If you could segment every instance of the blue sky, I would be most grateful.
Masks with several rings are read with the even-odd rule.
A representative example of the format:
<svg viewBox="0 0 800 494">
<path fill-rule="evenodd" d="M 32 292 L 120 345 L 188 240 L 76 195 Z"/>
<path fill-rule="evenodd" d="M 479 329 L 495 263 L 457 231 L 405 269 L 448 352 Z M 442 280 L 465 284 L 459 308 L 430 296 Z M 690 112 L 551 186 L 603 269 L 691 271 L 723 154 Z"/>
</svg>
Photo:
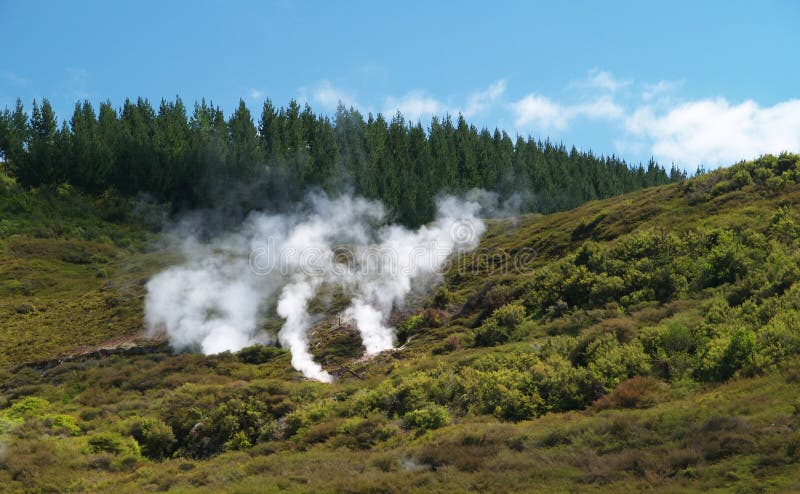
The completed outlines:
<svg viewBox="0 0 800 494">
<path fill-rule="evenodd" d="M 598 153 L 618 155 L 636 163 L 652 156 L 668 166 L 672 161 L 693 171 L 699 163 L 712 168 L 767 152 L 800 151 L 800 1 L 613 2 L 609 1 L 531 2 L 418 2 L 331 1 L 221 2 L 216 1 L 56 2 L 0 0 L 0 108 L 12 105 L 19 96 L 29 109 L 32 98 L 48 97 L 61 117 L 68 117 L 76 100 L 87 98 L 95 103 L 109 98 L 118 107 L 126 97 L 145 96 L 156 102 L 179 94 L 188 104 L 204 96 L 230 112 L 242 97 L 257 115 L 265 97 L 282 106 L 292 98 L 309 103 L 317 112 L 332 113 L 339 99 L 365 112 L 403 113 L 409 118 L 427 123 L 432 113 L 464 113 L 475 125 L 504 128 L 512 135 L 546 137 Z"/>
</svg>

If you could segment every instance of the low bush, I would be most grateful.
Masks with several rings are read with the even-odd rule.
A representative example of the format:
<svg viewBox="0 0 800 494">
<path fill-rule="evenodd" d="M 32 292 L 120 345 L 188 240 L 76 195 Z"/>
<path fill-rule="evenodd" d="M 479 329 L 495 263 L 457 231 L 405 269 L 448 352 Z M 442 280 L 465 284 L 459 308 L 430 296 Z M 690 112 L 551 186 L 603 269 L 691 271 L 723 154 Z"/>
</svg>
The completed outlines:
<svg viewBox="0 0 800 494">
<path fill-rule="evenodd" d="M 410 411 L 403 416 L 403 426 L 409 429 L 414 428 L 423 431 L 437 429 L 446 425 L 450 422 L 450 415 L 445 407 L 437 405 L 432 405 L 427 407 Z"/>
<path fill-rule="evenodd" d="M 515 331 L 524 318 L 526 313 L 525 309 L 522 305 L 516 304 L 505 304 L 495 310 L 489 318 L 478 328 L 474 332 L 474 344 L 477 346 L 492 346 L 505 343 L 511 340 Z"/>
<path fill-rule="evenodd" d="M 596 409 L 623 408 L 645 408 L 654 405 L 665 398 L 666 388 L 665 384 L 655 379 L 644 376 L 634 376 L 616 386 L 613 390 L 596 401 L 593 405 Z"/>
<path fill-rule="evenodd" d="M 275 347 L 257 344 L 243 349 L 238 352 L 239 360 L 244 363 L 251 364 L 262 364 L 268 362 L 278 356 L 286 353 L 286 351 Z"/>
<path fill-rule="evenodd" d="M 177 441 L 171 427 L 162 421 L 157 419 L 146 418 L 136 421 L 132 426 L 130 432 L 131 436 L 136 439 L 140 446 L 142 454 L 151 459 L 159 461 L 170 456 L 176 445 Z"/>
</svg>

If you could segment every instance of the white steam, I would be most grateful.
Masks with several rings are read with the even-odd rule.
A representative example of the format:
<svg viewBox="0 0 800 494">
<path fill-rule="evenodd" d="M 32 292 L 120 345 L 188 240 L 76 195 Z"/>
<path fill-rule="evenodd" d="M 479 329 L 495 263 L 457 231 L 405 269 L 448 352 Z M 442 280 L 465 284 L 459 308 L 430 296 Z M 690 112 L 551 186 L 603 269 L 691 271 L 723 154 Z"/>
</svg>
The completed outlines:
<svg viewBox="0 0 800 494">
<path fill-rule="evenodd" d="M 272 306 L 284 321 L 276 339 L 292 353 L 292 365 L 307 377 L 327 382 L 333 379 L 313 358 L 308 348 L 308 335 L 317 319 L 308 310 L 309 303 L 327 287 L 340 287 L 351 299 L 341 316 L 352 322 L 358 330 L 368 356 L 394 347 L 395 331 L 387 324 L 393 308 L 402 306 L 407 296 L 417 286 L 426 284 L 440 275 L 453 253 L 474 250 L 486 226 L 476 216 L 481 206 L 477 200 L 448 197 L 438 200 L 438 213 L 435 221 L 414 231 L 395 225 L 385 225 L 385 212 L 380 203 L 346 196 L 331 199 L 323 195 L 309 196 L 307 207 L 295 214 L 251 214 L 238 231 L 203 244 L 190 237 L 181 244 L 186 261 L 155 276 L 147 285 L 145 317 L 149 332 L 166 331 L 173 347 L 179 350 L 197 350 L 207 354 L 238 350 L 254 343 L 270 343 L 274 338 L 262 329 L 262 316 Z"/>
</svg>

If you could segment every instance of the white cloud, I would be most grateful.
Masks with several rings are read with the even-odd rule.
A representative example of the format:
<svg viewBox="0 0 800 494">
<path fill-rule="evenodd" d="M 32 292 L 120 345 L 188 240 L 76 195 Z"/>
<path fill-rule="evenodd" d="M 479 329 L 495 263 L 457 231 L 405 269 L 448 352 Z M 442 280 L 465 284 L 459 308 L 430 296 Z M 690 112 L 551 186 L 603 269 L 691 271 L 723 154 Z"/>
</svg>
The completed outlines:
<svg viewBox="0 0 800 494">
<path fill-rule="evenodd" d="M 446 106 L 441 102 L 433 97 L 428 95 L 421 91 L 413 91 L 400 98 L 390 97 L 386 98 L 384 115 L 390 118 L 398 111 L 409 121 L 414 122 L 421 120 L 423 116 L 429 116 L 435 114 L 440 115 L 447 112 Z"/>
<path fill-rule="evenodd" d="M 612 124 L 619 134 L 613 139 L 618 150 L 638 155 L 652 155 L 663 164 L 673 162 L 690 169 L 702 164 L 711 167 L 723 166 L 764 154 L 785 151 L 800 151 L 800 100 L 793 99 L 764 108 L 750 100 L 734 104 L 723 98 L 679 101 L 676 94 L 683 84 L 683 80 L 664 80 L 651 84 L 637 85 L 639 89 L 627 88 L 632 81 L 621 81 L 610 73 L 593 69 L 585 81 L 569 84 L 570 87 L 592 88 L 582 95 L 590 99 L 581 102 L 556 100 L 533 93 L 509 105 L 514 114 L 516 127 L 544 132 L 564 132 L 576 120 L 581 119 L 601 121 Z"/>
<path fill-rule="evenodd" d="M 264 99 L 265 93 L 264 91 L 259 89 L 251 88 L 249 92 L 249 99 L 253 100 L 254 101 L 261 101 Z"/>
<path fill-rule="evenodd" d="M 546 129 L 562 130 L 566 128 L 571 117 L 566 107 L 560 105 L 545 97 L 533 94 L 529 94 L 523 99 L 511 104 L 512 109 L 516 114 L 515 124 L 519 127 L 531 125 Z"/>
<path fill-rule="evenodd" d="M 619 153 L 626 152 L 633 161 L 652 155 L 661 163 L 673 162 L 690 170 L 700 164 L 711 167 L 725 165 L 766 153 L 777 153 L 784 150 L 800 151 L 800 99 L 789 100 L 770 107 L 761 107 L 754 101 L 732 103 L 722 98 L 688 101 L 680 99 L 679 91 L 684 84 L 684 80 L 663 80 L 653 83 L 620 79 L 610 72 L 592 68 L 584 80 L 568 84 L 565 89 L 580 88 L 578 92 L 565 92 L 562 100 L 531 92 L 517 100 L 509 99 L 507 80 L 499 79 L 487 87 L 467 94 L 466 98 L 455 103 L 452 95 L 442 99 L 422 90 L 413 91 L 399 97 L 389 96 L 382 101 L 383 114 L 390 119 L 399 110 L 409 122 L 421 121 L 433 115 L 458 114 L 460 110 L 467 117 L 495 118 L 501 122 L 505 113 L 510 112 L 515 128 L 521 135 L 532 131 L 541 134 L 566 132 L 575 121 L 587 121 L 604 126 L 603 133 L 612 133 L 611 143 Z M 341 101 L 349 106 L 358 106 L 350 94 L 323 80 L 311 90 L 313 101 L 331 111 Z"/>
<path fill-rule="evenodd" d="M 624 109 L 615 102 L 609 96 L 601 96 L 591 101 L 573 106 L 571 109 L 573 116 L 583 116 L 592 119 L 597 119 L 614 120 L 622 117 L 624 113 Z"/>
<path fill-rule="evenodd" d="M 507 80 L 501 79 L 492 84 L 486 89 L 474 92 L 468 96 L 466 107 L 463 113 L 465 117 L 470 117 L 484 112 L 497 102 L 505 93 L 507 85 Z"/>
<path fill-rule="evenodd" d="M 648 101 L 652 100 L 657 97 L 662 97 L 665 95 L 672 93 L 678 89 L 684 84 L 683 80 L 674 81 L 662 80 L 654 84 L 644 84 L 644 89 L 642 92 L 641 96 L 643 100 Z"/>
<path fill-rule="evenodd" d="M 630 85 L 632 81 L 617 79 L 612 73 L 596 68 L 588 70 L 587 77 L 583 80 L 574 82 L 569 86 L 574 87 L 611 92 L 615 92 Z"/>
<path fill-rule="evenodd" d="M 625 127 L 633 136 L 648 141 L 654 157 L 663 162 L 674 161 L 686 167 L 691 167 L 701 164 L 714 167 L 731 164 L 742 159 L 752 158 L 761 154 L 800 150 L 800 100 L 793 99 L 765 108 L 750 100 L 734 105 L 722 98 L 686 102 L 659 114 L 648 105 L 637 109 L 625 120 Z"/>
<path fill-rule="evenodd" d="M 340 102 L 348 107 L 352 106 L 354 107 L 358 106 L 354 97 L 345 91 L 335 87 L 328 80 L 323 80 L 314 88 L 313 95 L 313 100 L 325 109 L 330 110 L 336 109 Z"/>
<path fill-rule="evenodd" d="M 624 109 L 617 104 L 609 96 L 601 96 L 587 102 L 575 104 L 563 105 L 540 95 L 530 94 L 521 100 L 510 104 L 516 115 L 515 123 L 519 127 L 532 126 L 537 129 L 562 131 L 566 129 L 572 120 L 581 117 L 598 120 L 613 120 L 623 117 Z"/>
</svg>

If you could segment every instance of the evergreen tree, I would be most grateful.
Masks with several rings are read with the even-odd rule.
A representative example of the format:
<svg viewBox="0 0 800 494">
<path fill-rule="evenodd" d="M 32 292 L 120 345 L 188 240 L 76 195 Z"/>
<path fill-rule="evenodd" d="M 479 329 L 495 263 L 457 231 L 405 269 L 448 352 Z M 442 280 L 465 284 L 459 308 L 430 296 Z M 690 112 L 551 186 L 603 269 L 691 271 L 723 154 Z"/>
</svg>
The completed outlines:
<svg viewBox="0 0 800 494">
<path fill-rule="evenodd" d="M 154 141 L 155 135 L 155 112 L 147 99 L 138 98 L 136 103 L 126 100 L 121 112 L 120 121 L 120 132 L 116 154 L 118 164 L 113 174 L 113 182 L 124 194 L 135 194 L 141 192 L 147 192 L 151 194 L 157 194 L 158 190 L 154 179 L 157 160 Z"/>
<path fill-rule="evenodd" d="M 582 202 L 687 178 L 674 164 L 668 173 L 652 159 L 647 164 L 631 167 L 617 156 L 600 156 L 546 140 L 519 137 L 514 141 L 500 129 L 479 131 L 460 115 L 455 126 L 450 116 L 432 118 L 427 133 L 419 122 L 411 126 L 399 112 L 388 123 L 382 114 L 368 116 L 366 121 L 356 110 L 339 105 L 333 121 L 292 100 L 286 108 L 275 108 L 269 99 L 263 105 L 257 128 L 243 100 L 227 120 L 220 108 L 203 101 L 196 103 L 190 119 L 180 98 L 161 102 L 157 114 L 146 99 L 126 100 L 118 114 L 109 102 L 101 103 L 98 115 L 88 101 L 76 103 L 69 125 L 64 121 L 59 129 L 49 102 L 34 103 L 30 120 L 18 100 L 13 113 L 7 109 L 0 113 L 0 150 L 10 170 L 23 185 L 31 187 L 65 181 L 96 195 L 111 187 L 127 195 L 147 193 L 178 208 L 217 207 L 235 202 L 241 212 L 257 207 L 272 207 L 300 199 L 310 189 L 320 187 L 333 194 L 346 190 L 382 201 L 394 219 L 413 227 L 433 219 L 435 196 L 441 192 L 458 193 L 476 187 L 497 191 L 503 199 L 519 193 L 523 211 L 550 212 L 576 206 Z"/>
<path fill-rule="evenodd" d="M 59 161 L 58 138 L 58 128 L 56 118 L 48 99 L 43 99 L 41 108 L 34 99 L 31 117 L 29 138 L 27 144 L 27 158 L 18 164 L 17 176 L 23 185 L 34 187 L 45 184 L 53 184 L 61 182 L 65 179 L 64 169 Z"/>
<path fill-rule="evenodd" d="M 230 152 L 228 156 L 228 165 L 229 179 L 235 182 L 244 183 L 251 183 L 256 179 L 259 172 L 263 170 L 263 163 L 258 134 L 251 115 L 244 101 L 240 100 L 238 108 L 229 119 L 228 124 L 230 139 Z"/>
<path fill-rule="evenodd" d="M 23 166 L 27 158 L 26 147 L 30 137 L 31 130 L 29 124 L 28 116 L 25 112 L 21 100 L 17 98 L 14 111 L 4 110 L 2 118 L 3 122 L 0 137 L 0 150 L 3 153 L 4 159 L 10 163 L 10 170 L 19 176 L 20 171 L 19 167 Z"/>
<path fill-rule="evenodd" d="M 191 187 L 189 202 L 195 206 L 208 207 L 213 206 L 214 202 L 222 196 L 225 171 L 224 166 L 227 161 L 228 149 L 228 128 L 223 113 L 218 107 L 214 107 L 213 103 L 209 104 L 203 99 L 200 104 L 195 103 L 194 110 L 189 122 L 190 142 L 186 171 Z"/>
<path fill-rule="evenodd" d="M 67 181 L 92 193 L 102 192 L 107 186 L 108 175 L 113 163 L 113 156 L 103 140 L 98 119 L 90 102 L 86 101 L 76 104 L 70 123 L 70 147 L 68 154 L 70 166 L 67 171 Z"/>
<path fill-rule="evenodd" d="M 365 135 L 365 128 L 366 124 L 362 115 L 354 109 L 347 109 L 340 103 L 335 116 L 334 127 L 338 149 L 335 166 L 335 170 L 340 181 L 340 186 L 346 188 L 353 188 L 363 195 L 369 196 L 370 184 L 374 178 L 368 172 L 368 166 L 367 145 Z"/>
<path fill-rule="evenodd" d="M 160 104 L 158 113 L 155 118 L 153 142 L 156 159 L 153 178 L 158 196 L 166 198 L 174 204 L 179 204 L 190 202 L 192 186 L 190 182 L 193 178 L 187 175 L 190 139 L 189 130 L 185 106 L 180 98 L 176 97 L 174 102 L 162 100 Z"/>
</svg>

